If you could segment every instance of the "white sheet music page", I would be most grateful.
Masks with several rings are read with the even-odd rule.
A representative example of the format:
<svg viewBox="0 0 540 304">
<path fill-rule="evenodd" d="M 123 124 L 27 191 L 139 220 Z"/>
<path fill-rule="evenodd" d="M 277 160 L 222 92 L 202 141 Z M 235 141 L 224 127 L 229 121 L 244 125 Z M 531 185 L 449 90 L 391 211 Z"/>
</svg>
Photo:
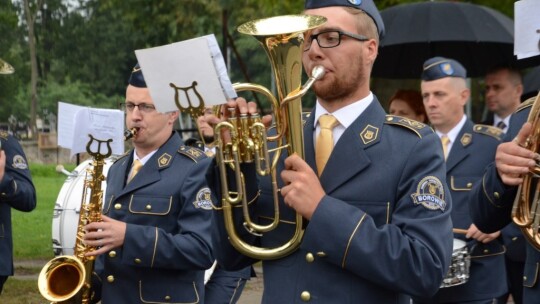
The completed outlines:
<svg viewBox="0 0 540 304">
<path fill-rule="evenodd" d="M 106 144 L 102 143 L 100 147 L 98 142 L 112 140 L 109 144 L 113 154 L 119 155 L 124 153 L 124 142 L 123 138 L 124 124 L 124 114 L 121 110 L 93 108 L 75 105 L 59 102 L 58 137 L 60 146 L 71 150 L 71 157 L 78 153 L 83 153 L 87 152 L 87 146 L 90 140 L 90 133 L 95 139 L 91 145 L 91 150 L 97 152 L 99 148 L 102 154 L 106 154 L 107 150 Z"/>
<path fill-rule="evenodd" d="M 199 107 L 202 103 L 206 107 L 225 103 L 233 90 L 227 74 L 225 65 L 214 35 L 209 35 L 161 46 L 145 49 L 136 50 L 135 53 L 142 70 L 145 80 L 157 110 L 163 112 L 187 109 L 189 107 Z"/>
<path fill-rule="evenodd" d="M 522 59 L 538 55 L 540 55 L 540 1 L 536 0 L 521 0 L 514 3 L 514 34 L 515 38 L 514 49 L 514 55 L 516 55 L 518 59 Z"/>
</svg>

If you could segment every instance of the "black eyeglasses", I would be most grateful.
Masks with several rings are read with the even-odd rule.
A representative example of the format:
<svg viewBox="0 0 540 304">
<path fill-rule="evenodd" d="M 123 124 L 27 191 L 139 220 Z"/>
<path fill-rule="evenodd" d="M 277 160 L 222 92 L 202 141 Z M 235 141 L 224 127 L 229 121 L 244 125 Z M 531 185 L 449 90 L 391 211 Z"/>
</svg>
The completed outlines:
<svg viewBox="0 0 540 304">
<path fill-rule="evenodd" d="M 308 51 L 311 47 L 313 40 L 316 40 L 320 48 L 331 48 L 336 47 L 341 44 L 341 36 L 346 36 L 355 39 L 359 41 L 367 41 L 370 39 L 365 36 L 347 32 L 338 30 L 332 30 L 330 31 L 324 31 L 316 34 L 310 35 L 304 44 L 304 51 Z"/>
<path fill-rule="evenodd" d="M 120 103 L 120 109 L 124 111 L 125 112 L 133 112 L 136 106 L 137 108 L 138 106 L 139 111 L 145 113 L 150 113 L 154 111 L 156 109 L 154 105 L 145 103 L 135 104 L 131 102 L 124 102 Z"/>
</svg>

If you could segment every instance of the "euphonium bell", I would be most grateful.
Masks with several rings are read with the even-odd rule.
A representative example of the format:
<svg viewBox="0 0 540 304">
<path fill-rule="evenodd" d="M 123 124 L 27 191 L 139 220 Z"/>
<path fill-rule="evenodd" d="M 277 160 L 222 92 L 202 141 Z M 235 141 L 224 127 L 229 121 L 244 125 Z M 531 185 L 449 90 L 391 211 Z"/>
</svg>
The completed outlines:
<svg viewBox="0 0 540 304">
<path fill-rule="evenodd" d="M 10 74 L 14 73 L 15 70 L 14 69 L 10 64 L 1 59 L 0 60 L 0 74 Z"/>
<path fill-rule="evenodd" d="M 326 22 L 326 18 L 320 16 L 298 15 L 288 15 L 252 21 L 239 26 L 238 31 L 255 37 L 264 48 L 270 60 L 275 80 L 277 93 L 276 97 L 267 89 L 259 85 L 251 84 L 234 84 L 236 91 L 255 91 L 267 96 L 272 104 L 277 135 L 267 137 L 266 129 L 258 115 L 236 117 L 234 109 L 230 110 L 229 119 L 218 124 L 215 129 L 216 136 L 227 130 L 231 135 L 230 141 L 225 142 L 220 136 L 216 137 L 216 159 L 220 169 L 222 192 L 222 204 L 226 229 L 232 244 L 239 252 L 256 259 L 276 259 L 287 255 L 298 249 L 304 233 L 301 215 L 297 214 L 295 234 L 289 241 L 275 248 L 263 248 L 252 246 L 241 239 L 235 229 L 232 208 L 240 205 L 244 212 L 244 227 L 251 233 L 258 236 L 276 228 L 280 220 L 279 201 L 276 166 L 283 149 L 287 149 L 289 155 L 295 153 L 303 158 L 304 152 L 301 98 L 316 80 L 324 76 L 324 68 L 317 67 L 305 85 L 301 86 L 303 44 L 305 32 L 320 26 Z M 273 185 L 274 207 L 275 216 L 272 223 L 268 225 L 260 225 L 253 222 L 249 216 L 244 180 L 240 168 L 240 163 L 255 163 L 259 176 L 270 176 Z M 229 191 L 226 171 L 230 168 L 235 172 L 235 183 L 239 189 Z M 276 148 L 269 151 L 267 145 L 268 141 L 276 143 Z M 270 160 L 270 152 L 273 156 Z"/>
<path fill-rule="evenodd" d="M 530 170 L 523 178 L 523 182 L 519 187 L 517 192 L 512 210 L 512 220 L 522 231 L 527 240 L 538 250 L 540 250 L 540 206 L 539 202 L 540 198 L 540 165 L 537 160 L 536 166 Z M 532 123 L 532 128 L 531 133 L 525 142 L 524 147 L 534 152 L 538 155 L 540 151 L 540 93 L 536 98 L 529 114 L 527 122 Z"/>
</svg>

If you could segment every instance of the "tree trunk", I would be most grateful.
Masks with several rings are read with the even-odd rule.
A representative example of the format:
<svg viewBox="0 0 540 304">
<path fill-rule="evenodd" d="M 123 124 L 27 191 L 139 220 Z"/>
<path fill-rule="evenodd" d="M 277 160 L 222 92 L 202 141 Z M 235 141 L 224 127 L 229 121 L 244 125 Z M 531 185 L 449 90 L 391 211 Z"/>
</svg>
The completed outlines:
<svg viewBox="0 0 540 304">
<path fill-rule="evenodd" d="M 38 72 L 37 57 L 35 39 L 34 22 L 35 18 L 30 10 L 29 0 L 23 0 L 24 6 L 24 10 L 27 24 L 28 28 L 28 39 L 30 55 L 31 67 L 31 89 L 30 112 L 30 121 L 31 137 L 36 138 L 37 133 L 36 116 L 38 101 L 37 89 L 38 77 Z"/>
</svg>

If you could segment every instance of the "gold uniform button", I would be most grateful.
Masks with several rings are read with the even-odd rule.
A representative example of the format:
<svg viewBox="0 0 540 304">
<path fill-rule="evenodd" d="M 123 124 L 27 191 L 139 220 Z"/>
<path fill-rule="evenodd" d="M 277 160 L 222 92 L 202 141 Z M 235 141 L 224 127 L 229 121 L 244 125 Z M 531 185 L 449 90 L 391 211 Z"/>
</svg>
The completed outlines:
<svg viewBox="0 0 540 304">
<path fill-rule="evenodd" d="M 109 283 L 113 283 L 115 279 L 113 275 L 109 275 L 108 277 L 107 275 L 107 280 Z"/>
<path fill-rule="evenodd" d="M 137 258 L 133 261 L 137 264 L 140 264 L 141 262 L 142 261 L 138 258 Z"/>
<path fill-rule="evenodd" d="M 151 210 L 152 208 L 153 207 L 149 204 L 147 205 L 146 206 L 146 210 Z"/>
<path fill-rule="evenodd" d="M 484 254 L 488 254 L 489 252 L 489 250 L 488 249 L 484 249 L 483 252 Z"/>
<path fill-rule="evenodd" d="M 170 301 L 171 299 L 171 297 L 169 296 L 165 296 L 164 300 L 165 298 L 165 301 Z"/>
<path fill-rule="evenodd" d="M 318 252 L 315 254 L 319 257 L 326 257 L 326 253 L 324 252 Z"/>
<path fill-rule="evenodd" d="M 518 237 L 514 237 L 513 236 L 512 241 L 514 241 L 518 240 Z"/>
<path fill-rule="evenodd" d="M 526 281 L 527 280 L 527 276 L 523 276 L 523 281 Z"/>
<path fill-rule="evenodd" d="M 110 251 L 108 254 L 110 258 L 115 258 L 116 256 L 116 251 Z"/>
<path fill-rule="evenodd" d="M 311 253 L 307 253 L 306 256 L 306 260 L 308 263 L 312 263 L 314 260 L 314 255 Z"/>
<path fill-rule="evenodd" d="M 500 194 L 498 192 L 494 192 L 494 194 L 493 194 L 496 199 L 499 199 L 500 198 Z"/>
<path fill-rule="evenodd" d="M 467 183 L 466 187 L 467 185 L 467 188 L 472 188 L 473 184 L 472 186 L 472 183 Z"/>
<path fill-rule="evenodd" d="M 307 291 L 303 291 L 301 294 L 301 300 L 305 302 L 311 301 L 310 300 L 311 296 L 309 292 Z"/>
<path fill-rule="evenodd" d="M 122 208 L 122 205 L 119 203 L 118 203 L 114 205 L 114 207 L 117 211 L 118 210 Z"/>
</svg>

